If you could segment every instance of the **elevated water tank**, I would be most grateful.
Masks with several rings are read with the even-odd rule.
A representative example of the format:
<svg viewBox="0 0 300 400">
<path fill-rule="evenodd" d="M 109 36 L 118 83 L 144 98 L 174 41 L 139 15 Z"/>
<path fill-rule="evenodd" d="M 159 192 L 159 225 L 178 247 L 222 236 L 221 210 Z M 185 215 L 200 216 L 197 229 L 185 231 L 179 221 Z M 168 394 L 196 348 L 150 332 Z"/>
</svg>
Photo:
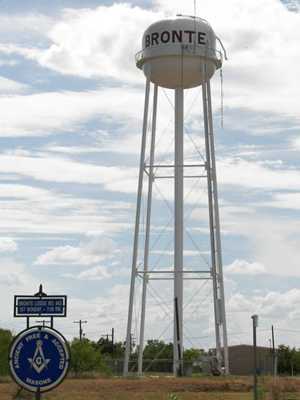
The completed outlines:
<svg viewBox="0 0 300 400">
<path fill-rule="evenodd" d="M 208 22 L 199 18 L 179 16 L 175 18 L 162 20 L 150 25 L 144 34 L 142 44 L 143 49 L 136 56 L 136 64 L 152 82 L 166 88 L 174 89 L 179 87 L 188 88 L 199 86 L 204 81 L 210 79 L 213 75 L 216 69 L 221 67 L 222 63 L 221 55 L 216 49 L 216 35 Z"/>
</svg>

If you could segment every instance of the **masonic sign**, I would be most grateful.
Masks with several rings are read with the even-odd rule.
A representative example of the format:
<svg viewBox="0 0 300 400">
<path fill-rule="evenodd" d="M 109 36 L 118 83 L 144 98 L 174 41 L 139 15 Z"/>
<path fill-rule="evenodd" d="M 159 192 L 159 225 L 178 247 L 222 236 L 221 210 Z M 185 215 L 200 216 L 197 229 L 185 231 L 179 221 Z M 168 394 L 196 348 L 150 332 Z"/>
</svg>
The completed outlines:
<svg viewBox="0 0 300 400">
<path fill-rule="evenodd" d="M 62 382 L 68 371 L 70 359 L 69 350 L 67 343 L 63 336 L 57 331 L 51 328 L 39 326 L 35 326 L 21 332 L 12 343 L 9 355 L 9 363 L 12 376 L 17 383 L 22 387 L 32 392 L 45 392 L 51 390 Z"/>
</svg>

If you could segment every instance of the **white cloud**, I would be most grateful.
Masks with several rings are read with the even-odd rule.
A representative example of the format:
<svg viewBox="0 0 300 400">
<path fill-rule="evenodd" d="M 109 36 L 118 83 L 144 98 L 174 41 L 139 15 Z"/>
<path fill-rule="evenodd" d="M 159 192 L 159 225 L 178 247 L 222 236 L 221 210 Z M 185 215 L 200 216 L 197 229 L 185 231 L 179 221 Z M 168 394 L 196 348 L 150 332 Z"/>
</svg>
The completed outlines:
<svg viewBox="0 0 300 400">
<path fill-rule="evenodd" d="M 3 41 L 8 39 L 13 40 L 22 40 L 22 44 L 29 34 L 35 34 L 40 37 L 43 33 L 44 35 L 53 27 L 54 20 L 48 16 L 44 14 L 38 13 L 22 13 L 18 14 L 12 13 L 6 14 L 2 12 L 0 15 L 0 24 L 1 40 Z"/>
<path fill-rule="evenodd" d="M 289 193 L 277 193 L 273 194 L 271 201 L 263 203 L 262 205 L 265 205 L 269 207 L 273 207 L 285 209 L 298 210 L 300 209 L 300 193 L 298 192 L 293 192 Z"/>
<path fill-rule="evenodd" d="M 63 274 L 64 277 L 81 280 L 86 281 L 100 281 L 111 278 L 113 276 L 112 275 L 106 266 L 97 266 L 92 268 L 79 272 L 81 273 L 75 274 L 71 274 L 69 273 Z"/>
<path fill-rule="evenodd" d="M 67 158 L 46 155 L 32 156 L 12 153 L 11 155 L 4 154 L 0 156 L 0 161 L 3 165 L 2 172 L 8 174 L 18 174 L 22 177 L 29 177 L 37 181 L 75 183 L 85 184 L 102 185 L 102 189 L 112 192 L 129 193 L 136 193 L 137 186 L 138 166 L 130 167 L 123 165 L 104 166 L 85 162 L 73 161 Z M 173 197 L 172 182 L 166 182 L 163 184 L 158 184 L 159 190 L 168 200 Z M 187 198 L 188 202 L 198 201 L 205 204 L 207 201 L 207 197 L 205 193 L 198 193 L 192 192 Z M 186 188 L 187 194 L 195 185 L 192 181 L 186 183 Z M 161 199 L 160 193 L 155 188 L 154 193 L 154 197 Z M 169 173 L 168 169 L 165 173 Z"/>
<path fill-rule="evenodd" d="M 85 238 L 84 240 L 80 242 L 78 247 L 68 246 L 63 246 L 52 249 L 39 256 L 34 264 L 41 265 L 57 264 L 62 265 L 91 265 L 110 258 L 114 257 L 115 245 L 111 239 L 99 235 Z M 82 273 L 84 278 L 90 277 L 94 273 L 99 273 L 99 267 L 97 267 L 92 270 L 86 271 Z"/>
<path fill-rule="evenodd" d="M 237 252 L 235 255 L 233 250 L 229 253 L 230 257 L 238 258 L 239 250 L 238 245 L 242 239 L 247 245 L 248 257 L 255 260 L 259 260 L 259 263 L 246 263 L 243 261 L 235 261 L 231 267 L 232 273 L 250 271 L 254 268 L 255 272 L 259 272 L 275 276 L 292 277 L 300 277 L 300 270 L 298 261 L 300 256 L 299 238 L 300 224 L 294 214 L 280 213 L 275 211 L 273 207 L 292 208 L 298 211 L 297 201 L 299 196 L 295 193 L 287 194 L 274 194 L 274 201 L 265 202 L 260 200 L 242 202 L 239 200 L 233 203 L 226 202 L 220 207 L 221 228 L 225 243 L 223 246 L 224 253 L 228 255 L 227 243 L 234 239 L 237 244 Z M 207 209 L 196 208 L 192 213 L 192 217 L 200 221 L 207 221 Z M 258 192 L 254 190 L 253 194 L 256 198 Z"/>
<path fill-rule="evenodd" d="M 0 76 L 0 95 L 2 96 L 6 94 L 21 93 L 25 91 L 28 87 L 28 85 L 18 82 L 14 80 L 9 79 L 2 76 Z M 0 65 L 1 67 L 1 63 L 0 61 Z"/>
<path fill-rule="evenodd" d="M 79 279 L 88 280 L 92 280 L 92 281 L 96 280 L 101 280 L 111 278 L 111 276 L 107 268 L 99 266 L 100 267 L 95 267 L 85 271 L 83 271 L 79 274 L 77 278 Z"/>
<path fill-rule="evenodd" d="M 41 30 L 44 37 L 46 33 L 50 42 L 50 47 L 28 47 L 17 44 L 0 44 L 0 51 L 5 54 L 18 54 L 30 59 L 35 60 L 45 67 L 50 68 L 63 74 L 68 74 L 85 77 L 107 77 L 127 81 L 136 82 L 140 79 L 135 67 L 134 56 L 141 48 L 141 36 L 145 27 L 163 15 L 124 3 L 110 6 L 100 6 L 94 9 L 83 8 L 79 9 L 64 9 L 60 19 L 53 25 L 51 30 L 45 28 Z"/>
<path fill-rule="evenodd" d="M 135 154 L 139 152 L 142 123 L 144 90 L 124 85 L 111 88 L 107 87 L 91 91 L 66 91 L 60 92 L 56 91 L 23 95 L 0 96 L 0 106 L 3 111 L 0 117 L 1 128 L 0 137 L 47 136 L 59 133 L 72 133 L 89 134 L 97 151 L 115 152 L 119 154 L 122 148 L 124 153 Z M 158 130 L 157 135 L 160 140 L 160 146 L 169 152 L 171 137 L 163 135 L 173 126 L 173 110 L 161 90 L 159 99 L 160 111 L 158 118 Z M 190 107 L 189 103 L 197 91 L 192 91 L 187 96 L 187 107 Z M 85 124 L 91 121 L 96 125 L 92 130 L 85 128 Z M 68 153 L 76 149 L 73 142 Z M 188 123 L 192 123 L 191 113 L 190 111 Z M 187 138 L 187 146 L 191 147 L 191 141 Z M 194 130 L 198 135 L 199 123 Z M 56 149 L 49 145 L 50 152 Z M 62 148 L 56 148 L 61 153 Z M 18 115 L 14 112 L 18 108 Z"/>
<path fill-rule="evenodd" d="M 124 126 L 137 117 L 142 114 L 141 96 L 139 90 L 131 89 L 113 88 L 115 89 L 104 89 L 100 91 L 82 92 L 54 92 L 25 95 L 18 95 L 7 97 L 0 97 L 0 106 L 2 110 L 0 121 L 2 127 L 0 135 L 4 137 L 15 136 L 29 136 L 50 135 L 57 132 L 74 132 L 85 123 L 93 118 L 98 117 L 102 123 L 112 123 L 112 119 L 116 118 L 121 121 Z M 16 116 L 16 109 L 19 111 Z"/>
<path fill-rule="evenodd" d="M 68 154 L 69 155 L 74 155 L 83 154 L 88 153 L 86 154 L 93 153 L 99 153 L 103 152 L 103 149 L 99 146 L 100 147 L 94 146 L 60 146 L 55 144 L 51 144 L 46 146 L 41 150 L 44 152 Z"/>
<path fill-rule="evenodd" d="M 14 66 L 18 64 L 18 61 L 13 59 L 0 59 L 0 66 Z"/>
<path fill-rule="evenodd" d="M 294 149 L 298 151 L 300 148 L 300 139 L 297 135 L 297 137 L 293 137 L 291 140 L 290 145 L 291 143 L 291 150 Z"/>
<path fill-rule="evenodd" d="M 138 77 L 134 64 L 134 54 L 141 49 L 140 37 L 145 27 L 155 20 L 159 14 L 123 3 L 106 7 L 102 6 L 92 9 L 65 10 L 60 21 L 55 25 L 49 34 L 52 43 L 49 48 L 36 54 L 36 58 L 42 65 L 65 74 L 70 74 L 87 77 L 109 77 L 124 80 L 136 81 Z"/>
<path fill-rule="evenodd" d="M 103 184 L 105 187 L 115 191 L 123 191 L 131 193 L 136 191 L 136 184 L 137 168 L 110 166 L 104 166 L 70 160 L 66 158 L 51 156 L 40 157 L 17 155 L 0 155 L 0 160 L 5 162 L 5 172 L 14 174 L 18 174 L 22 176 L 28 176 L 36 180 L 45 181 L 88 184 Z"/>
<path fill-rule="evenodd" d="M 300 252 L 299 249 L 299 222 L 289 218 L 271 218 L 261 217 L 261 221 L 256 221 L 256 226 L 251 227 L 252 231 L 252 242 L 256 257 L 265 265 L 268 272 L 272 272 L 280 276 L 300 276 L 300 269 L 298 261 Z"/>
<path fill-rule="evenodd" d="M 1 185 L 0 204 L 0 216 L 1 222 L 0 231 L 6 236 L 7 232 L 20 234 L 29 233 L 42 233 L 81 234 L 84 232 L 96 232 L 109 234 L 113 232 L 117 232 L 124 229 L 128 229 L 128 217 L 132 204 L 116 200 L 105 200 L 85 198 L 81 196 L 77 197 L 64 192 L 47 190 L 42 188 L 19 184 L 9 184 L 4 183 Z"/>
<path fill-rule="evenodd" d="M 25 266 L 22 264 L 10 258 L 1 258 L 0 277 L 0 282 L 1 286 L 13 287 L 19 289 L 28 281 L 28 277 L 25 271 Z"/>
<path fill-rule="evenodd" d="M 247 247 L 252 259 L 257 259 L 265 268 L 265 273 L 277 276 L 292 277 L 300 277 L 300 270 L 298 260 L 300 255 L 299 246 L 299 234 L 300 224 L 298 220 L 293 217 L 272 214 L 270 215 L 254 209 L 249 213 L 245 211 L 240 213 L 231 211 L 226 214 L 226 206 L 223 213 L 221 209 L 221 224 L 227 234 L 233 235 L 237 236 L 236 240 L 240 240 L 240 237 L 246 238 L 248 245 Z"/>
<path fill-rule="evenodd" d="M 81 272 L 77 273 L 72 272 L 72 273 L 68 272 L 61 275 L 64 277 L 82 281 L 101 281 L 114 278 L 124 277 L 129 278 L 130 274 L 130 270 L 128 266 L 126 267 L 120 267 L 120 263 L 117 261 L 110 261 L 109 266 L 101 265 L 95 266 L 91 268 L 82 270 Z"/>
<path fill-rule="evenodd" d="M 300 174 L 298 170 L 287 166 L 281 166 L 281 168 L 272 168 L 266 162 L 246 161 L 248 160 L 238 158 L 234 159 L 226 158 L 228 159 L 220 159 L 217 164 L 218 175 L 220 184 L 223 184 L 241 186 L 248 188 L 272 189 L 277 189 L 294 190 L 300 187 Z"/>
<path fill-rule="evenodd" d="M 12 253 L 17 251 L 18 247 L 17 243 L 11 238 L 0 237 L 0 253 Z"/>
<path fill-rule="evenodd" d="M 256 262 L 250 263 L 245 260 L 236 259 L 231 265 L 225 266 L 225 273 L 231 274 L 242 275 L 259 275 L 264 274 L 266 273 L 266 269 L 264 265 L 260 263 Z"/>
</svg>

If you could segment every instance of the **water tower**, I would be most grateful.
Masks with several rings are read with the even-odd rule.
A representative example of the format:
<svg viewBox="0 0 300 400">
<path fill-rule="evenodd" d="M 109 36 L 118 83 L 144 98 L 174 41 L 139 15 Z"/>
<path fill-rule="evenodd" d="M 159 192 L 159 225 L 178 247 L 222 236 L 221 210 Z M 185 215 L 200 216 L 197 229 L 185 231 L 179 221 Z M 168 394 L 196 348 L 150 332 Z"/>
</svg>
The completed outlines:
<svg viewBox="0 0 300 400">
<path fill-rule="evenodd" d="M 208 196 L 208 214 L 210 238 L 210 264 L 207 279 L 212 280 L 216 347 L 216 356 L 219 368 L 224 367 L 225 373 L 229 373 L 225 305 L 220 230 L 213 124 L 210 79 L 222 65 L 222 55 L 216 48 L 217 37 L 208 22 L 200 18 L 183 16 L 177 16 L 176 18 L 161 20 L 151 25 L 144 33 L 141 52 L 137 54 L 136 61 L 137 67 L 143 71 L 146 78 L 144 113 L 137 200 L 132 267 L 124 368 L 124 375 L 128 375 L 128 366 L 130 357 L 135 285 L 136 278 L 140 276 L 143 280 L 142 289 L 138 367 L 139 374 L 143 373 L 143 357 L 147 288 L 148 280 L 155 271 L 151 271 L 148 266 L 151 225 L 152 193 L 155 176 L 155 142 L 157 111 L 157 98 L 159 88 L 174 89 L 174 162 L 172 166 L 174 187 L 174 260 L 168 271 L 159 271 L 167 274 L 174 281 L 173 350 L 173 366 L 175 375 L 181 375 L 183 368 L 183 304 L 184 282 L 186 274 L 192 271 L 185 271 L 184 258 L 184 193 L 185 169 L 194 166 L 185 164 L 184 153 L 184 91 L 201 85 L 202 91 L 205 149 L 205 161 L 203 165 Z M 146 213 L 145 240 L 143 244 L 143 253 L 142 262 L 138 264 L 143 185 L 146 175 L 148 180 L 148 189 Z M 153 103 L 149 160 L 149 164 L 145 165 L 146 157 L 150 90 L 153 83 Z M 199 273 L 200 279 L 204 279 L 200 271 L 194 271 Z"/>
</svg>

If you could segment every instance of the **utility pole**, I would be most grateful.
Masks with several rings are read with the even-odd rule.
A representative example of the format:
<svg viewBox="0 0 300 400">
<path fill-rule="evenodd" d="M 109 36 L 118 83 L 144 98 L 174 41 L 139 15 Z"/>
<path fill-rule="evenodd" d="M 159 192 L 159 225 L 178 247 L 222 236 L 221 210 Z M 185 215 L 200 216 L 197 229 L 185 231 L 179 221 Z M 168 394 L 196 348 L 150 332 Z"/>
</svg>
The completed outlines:
<svg viewBox="0 0 300 400">
<path fill-rule="evenodd" d="M 258 393 L 257 374 L 257 332 L 256 332 L 258 324 L 258 315 L 254 315 L 251 317 L 253 321 L 253 355 L 254 367 L 253 371 L 254 375 L 254 400 L 258 400 Z"/>
<path fill-rule="evenodd" d="M 79 337 L 80 341 L 82 341 L 83 333 L 82 325 L 84 324 L 88 324 L 86 323 L 89 321 L 83 320 L 79 319 L 81 320 L 75 321 L 72 323 L 79 324 Z"/>
</svg>

